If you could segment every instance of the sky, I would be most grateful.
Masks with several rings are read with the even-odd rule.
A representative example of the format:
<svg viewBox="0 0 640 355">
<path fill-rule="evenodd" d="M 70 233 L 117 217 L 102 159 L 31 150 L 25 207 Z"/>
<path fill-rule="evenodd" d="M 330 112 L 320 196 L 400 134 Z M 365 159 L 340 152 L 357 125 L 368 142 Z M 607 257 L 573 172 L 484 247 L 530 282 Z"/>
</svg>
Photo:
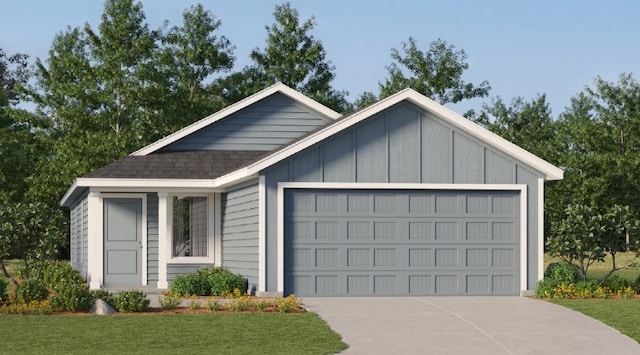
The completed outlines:
<svg viewBox="0 0 640 355">
<path fill-rule="evenodd" d="M 335 89 L 349 91 L 349 100 L 354 101 L 364 90 L 378 93 L 378 84 L 388 76 L 385 66 L 391 63 L 390 52 L 392 48 L 401 49 L 402 42 L 413 36 L 422 51 L 427 51 L 431 42 L 439 38 L 466 52 L 469 66 L 463 77 L 465 81 L 477 84 L 486 79 L 492 87 L 489 97 L 448 106 L 461 113 L 471 108 L 476 109 L 498 97 L 508 102 L 519 95 L 528 101 L 540 94 L 546 94 L 554 117 L 563 112 L 570 103 L 570 98 L 592 85 L 597 76 L 614 83 L 622 73 L 633 73 L 636 79 L 640 78 L 640 20 L 640 1 L 630 0 L 597 1 L 593 0 L 501 0 L 447 0 L 290 0 L 291 6 L 298 10 L 301 21 L 315 16 L 316 26 L 311 34 L 321 41 L 337 75 L 333 83 Z M 8 54 L 23 53 L 45 61 L 54 36 L 68 27 L 82 27 L 86 23 L 97 29 L 104 6 L 103 0 L 12 0 L 3 2 L 0 8 L 0 47 Z M 260 0 L 141 0 L 150 28 L 160 27 L 166 19 L 170 26 L 182 24 L 182 11 L 199 2 L 223 22 L 218 33 L 227 37 L 235 46 L 235 71 L 250 63 L 249 54 L 254 48 L 264 48 L 267 33 L 265 26 L 273 24 L 273 8 L 284 1 Z"/>
</svg>

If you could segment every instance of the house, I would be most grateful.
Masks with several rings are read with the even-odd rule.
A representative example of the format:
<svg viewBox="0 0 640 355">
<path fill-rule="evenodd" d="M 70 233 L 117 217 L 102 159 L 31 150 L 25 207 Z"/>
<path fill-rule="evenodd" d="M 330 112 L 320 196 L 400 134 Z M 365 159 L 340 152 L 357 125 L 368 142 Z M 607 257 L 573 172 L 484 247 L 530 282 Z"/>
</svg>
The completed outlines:
<svg viewBox="0 0 640 355">
<path fill-rule="evenodd" d="M 342 116 L 284 85 L 276 84 L 104 167 L 77 179 L 60 202 L 71 209 L 71 263 L 88 281 L 91 289 L 114 286 L 167 288 L 174 277 L 207 265 L 223 266 L 246 277 L 251 291 L 261 295 L 340 296 L 414 295 L 517 295 L 534 288 L 543 275 L 543 199 L 544 181 L 562 179 L 563 171 L 409 88 L 348 116 Z"/>
</svg>

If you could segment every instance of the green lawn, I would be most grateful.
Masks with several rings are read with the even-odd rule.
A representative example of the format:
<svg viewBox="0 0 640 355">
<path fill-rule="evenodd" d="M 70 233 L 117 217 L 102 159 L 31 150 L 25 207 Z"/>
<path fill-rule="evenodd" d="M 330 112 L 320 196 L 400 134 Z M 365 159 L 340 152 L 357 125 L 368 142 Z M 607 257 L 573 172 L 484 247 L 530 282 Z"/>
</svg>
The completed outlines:
<svg viewBox="0 0 640 355">
<path fill-rule="evenodd" d="M 640 327 L 637 322 L 640 320 L 640 299 L 633 299 L 629 300 L 621 299 L 612 299 L 600 300 L 589 299 L 585 300 L 550 300 L 552 302 L 577 311 L 596 319 L 616 329 L 640 343 Z"/>
<path fill-rule="evenodd" d="M 316 314 L 308 312 L 299 314 L 262 313 L 252 314 L 179 314 L 157 315 L 150 314 L 103 316 L 0 316 L 1 352 L 28 354 L 68 354 L 107 353 L 120 354 L 129 353 L 178 354 L 246 354 L 259 353 L 282 354 L 334 354 L 348 347 Z"/>
</svg>

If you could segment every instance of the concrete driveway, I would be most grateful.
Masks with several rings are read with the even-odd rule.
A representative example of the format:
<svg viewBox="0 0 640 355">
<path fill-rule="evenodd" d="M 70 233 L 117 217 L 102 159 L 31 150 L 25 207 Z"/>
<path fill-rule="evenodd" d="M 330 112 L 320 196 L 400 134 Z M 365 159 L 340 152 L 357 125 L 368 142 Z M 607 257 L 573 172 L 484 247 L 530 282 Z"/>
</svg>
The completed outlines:
<svg viewBox="0 0 640 355">
<path fill-rule="evenodd" d="M 343 354 L 551 354 L 640 354 L 640 345 L 612 328 L 579 313 L 544 301 L 522 297 L 467 297 L 363 298 L 323 298 L 309 297 L 303 299 L 303 306 L 310 311 L 317 313 L 337 332 L 350 347 Z"/>
</svg>

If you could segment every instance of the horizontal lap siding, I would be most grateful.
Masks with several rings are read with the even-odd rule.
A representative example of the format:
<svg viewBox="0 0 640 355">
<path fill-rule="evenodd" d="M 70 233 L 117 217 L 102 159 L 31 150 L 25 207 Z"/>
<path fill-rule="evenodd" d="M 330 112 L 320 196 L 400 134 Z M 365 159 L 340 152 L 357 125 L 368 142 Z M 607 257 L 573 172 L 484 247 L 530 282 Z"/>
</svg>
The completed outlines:
<svg viewBox="0 0 640 355">
<path fill-rule="evenodd" d="M 537 281 L 536 272 L 538 267 L 536 258 L 538 227 L 537 221 L 538 189 L 537 181 L 544 176 L 493 147 L 452 126 L 430 113 L 404 101 L 360 123 L 287 159 L 264 172 L 266 179 L 267 204 L 266 208 L 267 224 L 266 228 L 267 242 L 267 291 L 273 291 L 277 286 L 277 215 L 269 211 L 277 211 L 277 182 L 288 182 L 415 183 L 476 184 L 527 184 L 527 218 L 529 257 L 528 289 L 534 289 Z"/>
<path fill-rule="evenodd" d="M 76 270 L 86 279 L 87 277 L 87 253 L 88 249 L 87 245 L 88 235 L 88 207 L 87 198 L 85 197 L 77 202 L 70 210 L 70 262 L 72 267 Z"/>
<path fill-rule="evenodd" d="M 167 264 L 167 279 L 169 282 L 173 281 L 176 276 L 189 274 L 201 268 L 206 268 L 215 266 L 212 264 Z"/>
<path fill-rule="evenodd" d="M 266 151 L 275 149 L 329 122 L 302 105 L 282 94 L 274 94 L 254 104 L 179 140 L 161 150 L 166 151 L 219 150 L 257 150 Z"/>
<path fill-rule="evenodd" d="M 222 265 L 235 273 L 240 274 L 249 280 L 250 288 L 257 288 L 258 278 L 258 196 L 258 185 L 254 184 L 222 195 Z"/>
<path fill-rule="evenodd" d="M 147 280 L 149 285 L 152 285 L 158 281 L 158 246 L 159 242 L 158 231 L 158 197 L 156 193 L 149 193 L 147 196 Z"/>
</svg>

